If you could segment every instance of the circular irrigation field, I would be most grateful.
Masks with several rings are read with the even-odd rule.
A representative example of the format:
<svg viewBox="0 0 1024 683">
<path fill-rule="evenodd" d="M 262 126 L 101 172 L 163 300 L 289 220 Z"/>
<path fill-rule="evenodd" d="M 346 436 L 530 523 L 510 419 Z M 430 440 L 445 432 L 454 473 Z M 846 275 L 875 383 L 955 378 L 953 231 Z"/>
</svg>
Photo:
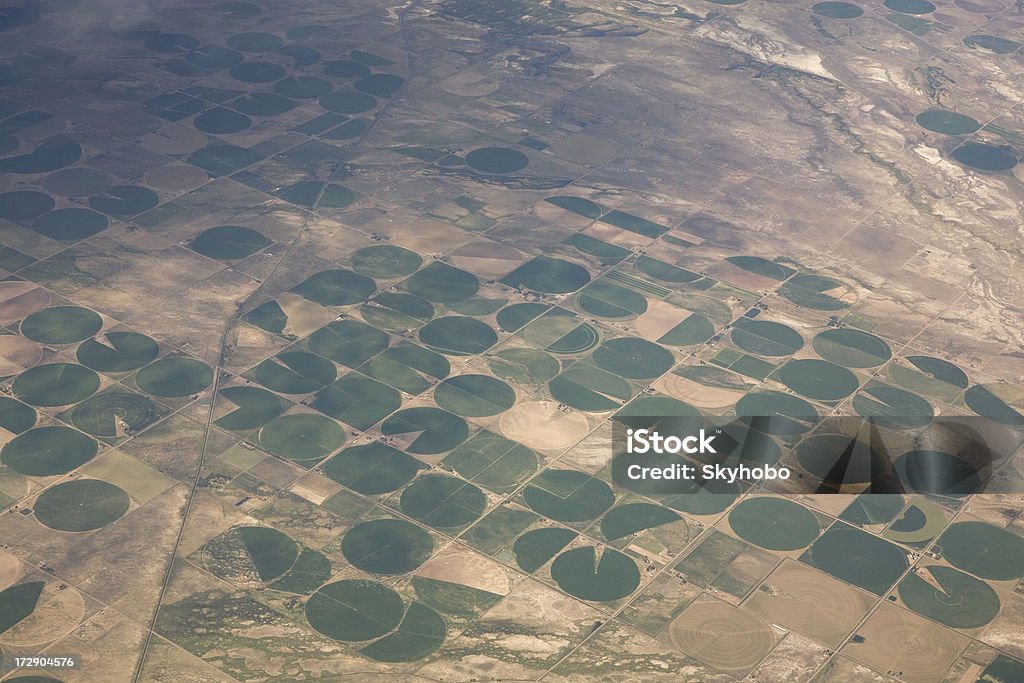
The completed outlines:
<svg viewBox="0 0 1024 683">
<path fill-rule="evenodd" d="M 135 376 L 135 383 L 140 389 L 152 395 L 170 398 L 178 398 L 193 395 L 207 388 L 213 382 L 213 371 L 208 365 L 190 357 L 182 356 L 167 356 L 144 367 Z"/>
<path fill-rule="evenodd" d="M 573 470 L 559 470 L 549 469 L 540 474 L 524 490 L 523 497 L 529 507 L 552 520 L 569 523 L 587 521 L 598 517 L 612 506 L 615 500 L 614 494 L 608 484 L 585 473 Z"/>
<path fill-rule="evenodd" d="M 369 444 L 347 448 L 322 466 L 324 475 L 348 488 L 365 495 L 376 495 L 396 490 L 413 479 L 422 466 L 418 460 L 397 449 L 379 442 L 374 442 Z"/>
<path fill-rule="evenodd" d="M 541 384 L 547 382 L 559 373 L 561 366 L 557 359 L 541 350 L 523 347 L 506 348 L 496 353 L 488 359 L 488 364 L 492 372 L 500 377 L 522 384 Z"/>
<path fill-rule="evenodd" d="M 776 322 L 740 319 L 735 325 L 731 333 L 731 339 L 738 348 L 757 355 L 775 357 L 791 355 L 802 348 L 804 344 L 804 340 L 798 332 L 790 327 Z"/>
<path fill-rule="evenodd" d="M 913 611 L 953 628 L 979 628 L 989 623 L 999 614 L 1000 602 L 997 593 L 986 583 L 956 569 L 940 566 L 930 566 L 919 570 L 918 574 L 909 574 L 898 586 L 899 598 Z M 941 588 L 937 587 L 920 576 L 920 571 L 927 571 Z"/>
<path fill-rule="evenodd" d="M 131 332 L 108 332 L 105 336 L 106 344 L 94 339 L 88 339 L 79 346 L 76 352 L 76 359 L 84 366 L 100 372 L 117 373 L 126 372 L 138 369 L 153 361 L 159 353 L 159 345 L 151 338 L 142 334 Z"/>
<path fill-rule="evenodd" d="M 433 320 L 419 330 L 418 336 L 422 343 L 446 355 L 478 355 L 497 343 L 497 333 L 487 324 L 474 318 L 462 316 L 447 316 Z"/>
<path fill-rule="evenodd" d="M 800 505 L 781 498 L 761 497 L 744 500 L 729 513 L 729 525 L 739 537 L 761 547 L 773 550 L 790 551 L 805 547 L 811 543 L 820 533 L 819 522 L 812 512 Z"/>
<path fill-rule="evenodd" d="M 352 565 L 366 572 L 381 574 L 402 574 L 415 570 L 427 560 L 433 551 L 433 539 L 423 530 L 414 524 L 398 519 L 378 519 L 358 524 L 347 532 L 342 540 L 342 553 Z"/>
<path fill-rule="evenodd" d="M 432 527 L 443 528 L 461 527 L 474 521 L 482 515 L 487 503 L 484 493 L 477 487 L 455 477 L 429 474 L 418 478 L 401 494 L 400 507 L 403 513 Z"/>
<path fill-rule="evenodd" d="M 499 311 L 496 317 L 496 322 L 501 329 L 507 332 L 515 332 L 551 308 L 549 305 L 537 303 L 515 303 L 504 308 Z"/>
<path fill-rule="evenodd" d="M 299 413 L 278 417 L 263 426 L 259 431 L 258 438 L 259 445 L 268 452 L 306 467 L 310 467 L 342 446 L 346 438 L 345 431 L 339 424 L 324 416 L 311 413 Z"/>
<path fill-rule="evenodd" d="M 332 582 L 318 589 L 308 600 L 305 607 L 305 615 L 311 626 L 317 631 L 331 639 L 346 642 L 366 641 L 382 636 L 398 626 L 402 618 L 404 609 L 401 597 L 393 590 L 373 581 L 354 579 Z"/>
<path fill-rule="evenodd" d="M 327 306 L 345 306 L 365 301 L 376 289 L 376 284 L 373 279 L 345 269 L 333 269 L 319 272 L 309 277 L 305 281 L 294 287 L 292 291 L 312 301 Z"/>
<path fill-rule="evenodd" d="M 501 281 L 512 287 L 524 287 L 539 292 L 553 294 L 564 294 L 578 290 L 590 281 L 590 273 L 580 265 L 561 259 L 544 256 L 538 256 L 514 270 Z"/>
<path fill-rule="evenodd" d="M 224 260 L 236 260 L 245 258 L 269 246 L 272 242 L 258 231 L 243 226 L 224 225 L 207 229 L 194 238 L 190 244 L 190 248 L 198 253 L 213 259 Z"/>
<path fill-rule="evenodd" d="M 853 393 L 859 385 L 857 377 L 848 369 L 826 361 L 815 359 L 790 360 L 778 372 L 778 380 L 795 392 L 810 399 L 825 401 L 837 401 Z"/>
<path fill-rule="evenodd" d="M 103 438 L 112 438 L 126 435 L 120 425 L 123 423 L 132 431 L 140 430 L 157 419 L 162 411 L 151 401 L 142 395 L 122 390 L 113 390 L 96 395 L 76 405 L 71 412 L 70 419 L 74 426 L 86 433 Z"/>
<path fill-rule="evenodd" d="M 917 115 L 916 122 L 922 127 L 928 130 L 949 135 L 967 135 L 977 132 L 981 127 L 978 121 L 971 117 L 943 109 L 931 109 Z"/>
<path fill-rule="evenodd" d="M 889 464 L 887 458 L 863 441 L 843 434 L 823 434 L 810 437 L 797 446 L 795 453 L 798 462 L 803 469 L 818 479 L 827 480 L 841 458 L 848 455 L 848 461 L 842 469 L 842 481 L 833 481 L 832 484 L 864 484 L 872 481 L 872 474 L 887 471 Z"/>
<path fill-rule="evenodd" d="M 851 368 L 866 368 L 878 366 L 892 358 L 892 352 L 888 344 L 874 335 L 851 329 L 831 329 L 818 334 L 812 341 L 812 346 L 821 358 L 841 366 Z"/>
<path fill-rule="evenodd" d="M 49 476 L 67 473 L 92 459 L 98 451 L 98 443 L 81 433 L 70 428 L 57 426 L 30 428 L 7 443 L 0 454 L 3 463 L 15 471 L 28 476 Z"/>
<path fill-rule="evenodd" d="M 513 173 L 526 168 L 529 163 L 529 158 L 523 153 L 513 149 L 502 147 L 484 147 L 470 151 L 465 157 L 466 163 L 477 172 L 485 174 L 504 174 Z"/>
<path fill-rule="evenodd" d="M 68 363 L 54 363 L 45 365 L 40 365 L 25 371 L 16 378 L 11 389 L 17 397 L 31 405 L 48 407 L 69 405 L 84 400 L 96 392 L 100 385 L 100 379 L 96 372 L 80 365 Z"/>
<path fill-rule="evenodd" d="M 1016 580 L 1024 575 L 1024 538 L 1009 531 L 980 522 L 960 522 L 950 526 L 939 539 L 938 543 L 946 560 L 958 568 L 983 578 L 1000 581 Z"/>
<path fill-rule="evenodd" d="M 1018 163 L 1017 157 L 1012 147 L 973 142 L 967 142 L 955 149 L 952 153 L 952 157 L 964 165 L 977 170 L 997 172 L 1013 169 Z"/>
<path fill-rule="evenodd" d="M 124 515 L 129 509 L 130 501 L 128 494 L 118 487 L 103 481 L 92 479 L 80 479 L 73 481 L 62 483 L 46 491 L 35 500 L 34 513 L 37 520 L 46 526 L 61 531 L 78 532 L 89 531 L 101 528 L 115 521 Z"/>
<path fill-rule="evenodd" d="M 738 417 L 747 418 L 751 428 L 773 436 L 794 437 L 809 431 L 820 419 L 817 410 L 808 402 L 798 397 L 778 391 L 749 392 L 736 403 L 735 410 Z"/>
<path fill-rule="evenodd" d="M 812 10 L 816 13 L 834 19 L 852 19 L 862 16 L 864 13 L 863 9 L 856 5 L 851 3 L 834 1 L 827 1 L 825 2 L 820 2 L 812 6 Z"/>
<path fill-rule="evenodd" d="M 468 438 L 469 430 L 465 420 L 444 410 L 431 407 L 417 407 L 401 410 L 385 420 L 381 426 L 381 431 L 385 436 L 414 435 L 412 441 L 403 448 L 408 452 L 423 455 L 436 455 L 450 450 L 456 447 Z"/>
<path fill-rule="evenodd" d="M 466 417 L 485 417 L 495 415 L 505 411 L 515 403 L 516 397 L 515 391 L 505 382 L 486 375 L 459 375 L 445 380 L 435 388 L 434 397 L 440 407 L 454 414 Z"/>
<path fill-rule="evenodd" d="M 56 306 L 39 311 L 27 317 L 21 324 L 21 333 L 31 340 L 44 344 L 63 345 L 79 342 L 95 335 L 102 328 L 103 322 L 98 314 L 88 309 L 76 306 Z"/>
<path fill-rule="evenodd" d="M 675 358 L 671 352 L 657 344 L 638 338 L 625 337 L 606 341 L 595 350 L 592 357 L 595 365 L 616 375 L 631 379 L 651 379 L 660 376 L 669 370 L 675 362 Z"/>
<path fill-rule="evenodd" d="M 855 412 L 862 417 L 873 419 L 879 426 L 891 429 L 910 429 L 922 427 L 930 423 L 934 415 L 931 404 L 926 400 L 908 391 L 876 382 L 868 385 L 852 399 L 852 406 Z"/>
<path fill-rule="evenodd" d="M 609 602 L 628 596 L 639 586 L 641 576 L 635 562 L 625 554 L 606 547 L 597 560 L 597 549 L 593 546 L 584 546 L 564 552 L 555 559 L 550 568 L 551 576 L 562 590 L 583 600 Z"/>
</svg>

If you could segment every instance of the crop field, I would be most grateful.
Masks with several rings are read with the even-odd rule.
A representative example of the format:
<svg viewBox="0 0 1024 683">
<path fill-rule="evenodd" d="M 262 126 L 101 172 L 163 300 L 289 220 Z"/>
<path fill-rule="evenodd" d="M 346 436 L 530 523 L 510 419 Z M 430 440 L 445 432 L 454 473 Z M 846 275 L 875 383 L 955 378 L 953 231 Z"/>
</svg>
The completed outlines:
<svg viewBox="0 0 1024 683">
<path fill-rule="evenodd" d="M 1024 465 L 1019 448 L 987 469 L 956 450 L 914 439 L 937 418 L 974 420 L 1001 445 L 1022 440 L 1024 387 L 1019 206 L 1024 205 L 1024 14 L 1013 0 L 665 1 L 403 0 L 144 2 L 6 0 L 0 14 L 0 681 L 549 681 L 1024 681 Z M 673 493 L 649 495 L 612 481 L 613 418 L 676 418 L 744 437 L 739 462 L 791 466 L 799 482 L 681 482 Z M 10 670 L 12 655 L 75 654 L 79 669 Z M 869 486 L 889 467 L 917 490 L 881 493 Z M 887 449 L 854 438 L 859 419 L 870 418 Z M 957 490 L 943 491 L 936 464 L 958 474 Z M 992 471 L 989 492 L 973 490 Z"/>
</svg>

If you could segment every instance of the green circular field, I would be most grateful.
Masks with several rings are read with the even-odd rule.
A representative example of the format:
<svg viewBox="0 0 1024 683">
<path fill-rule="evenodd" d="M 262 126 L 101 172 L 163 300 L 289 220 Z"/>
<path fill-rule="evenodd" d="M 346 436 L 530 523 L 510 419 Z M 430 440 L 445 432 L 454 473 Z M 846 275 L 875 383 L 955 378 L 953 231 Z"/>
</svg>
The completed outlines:
<svg viewBox="0 0 1024 683">
<path fill-rule="evenodd" d="M 334 88 L 329 82 L 322 79 L 310 76 L 299 76 L 285 78 L 276 82 L 273 88 L 275 93 L 287 97 L 297 99 L 314 99 L 331 92 Z"/>
<path fill-rule="evenodd" d="M 967 135 L 977 132 L 981 127 L 978 121 L 971 117 L 951 111 L 940 109 L 933 109 L 920 113 L 916 118 L 916 122 L 925 129 L 949 135 Z"/>
<path fill-rule="evenodd" d="M 64 474 L 78 467 L 93 458 L 98 450 L 98 444 L 92 439 L 70 428 L 56 426 L 35 428 L 24 432 L 7 443 L 0 454 L 3 463 L 15 471 L 28 476 L 50 476 Z"/>
<path fill-rule="evenodd" d="M 216 107 L 201 114 L 194 120 L 193 124 L 198 130 L 211 135 L 229 134 L 239 132 L 248 128 L 252 125 L 252 121 L 246 116 L 222 107 Z"/>
<path fill-rule="evenodd" d="M 820 418 L 816 410 L 810 403 L 796 396 L 776 391 L 751 392 L 743 396 L 736 404 L 735 411 L 738 417 L 745 418 L 752 428 L 769 435 L 788 437 L 797 436 L 806 432 L 816 424 Z"/>
<path fill-rule="evenodd" d="M 781 551 L 793 551 L 807 546 L 820 534 L 820 527 L 814 514 L 802 506 L 781 498 L 759 497 L 745 500 L 738 504 L 729 514 L 729 525 L 740 538 L 764 548 Z"/>
<path fill-rule="evenodd" d="M 419 461 L 403 452 L 380 442 L 375 441 L 369 444 L 347 448 L 322 466 L 324 475 L 354 491 L 366 495 L 376 495 L 396 490 L 413 479 L 422 466 Z"/>
<path fill-rule="evenodd" d="M 979 628 L 989 623 L 999 614 L 1000 602 L 997 593 L 986 583 L 956 569 L 940 566 L 930 566 L 925 569 L 940 586 L 941 590 L 917 574 L 909 574 L 898 586 L 899 597 L 910 609 L 924 616 L 953 628 Z"/>
<path fill-rule="evenodd" d="M 407 521 L 396 519 L 377 519 L 356 525 L 343 536 L 341 549 L 346 559 L 354 566 L 366 572 L 382 574 L 402 574 L 415 570 L 427 560 L 433 551 L 433 540 L 423 529 Z"/>
<path fill-rule="evenodd" d="M 291 351 L 278 354 L 276 362 L 269 359 L 261 363 L 251 371 L 253 378 L 273 391 L 289 394 L 304 394 L 314 392 L 335 380 L 337 370 L 330 361 L 315 354 L 301 351 Z"/>
<path fill-rule="evenodd" d="M 255 253 L 270 245 L 271 241 L 259 232 L 250 228 L 239 226 L 225 225 L 211 228 L 204 231 L 194 238 L 189 245 L 191 249 L 207 257 L 220 260 L 233 260 L 242 259 Z"/>
<path fill-rule="evenodd" d="M 83 150 L 79 144 L 71 140 L 51 140 L 41 144 L 33 151 L 29 153 L 0 159 L 0 172 L 16 174 L 38 174 L 57 170 L 72 165 L 81 158 Z M 0 82 L 2 82 L 2 72 L 0 72 Z"/>
<path fill-rule="evenodd" d="M 103 194 L 90 197 L 89 204 L 93 209 L 115 217 L 127 217 L 136 215 L 155 207 L 159 202 L 159 196 L 153 191 L 145 187 L 129 185 L 122 185 L 109 188 Z"/>
<path fill-rule="evenodd" d="M 226 45 L 233 49 L 248 52 L 266 52 L 278 49 L 284 44 L 283 39 L 273 34 L 258 32 L 248 32 L 232 36 L 226 40 Z"/>
<path fill-rule="evenodd" d="M 611 488 L 603 481 L 579 471 L 549 469 L 540 474 L 524 489 L 523 496 L 527 504 L 535 511 L 553 520 L 568 523 L 581 522 L 597 518 L 613 505 L 615 498 Z"/>
<path fill-rule="evenodd" d="M 553 526 L 543 527 L 528 531 L 517 538 L 513 546 L 513 550 L 518 566 L 529 574 L 536 571 L 568 544 L 577 537 L 577 533 L 568 529 Z"/>
<path fill-rule="evenodd" d="M 404 609 L 402 599 L 395 591 L 376 582 L 357 579 L 350 579 L 330 583 L 320 588 L 310 597 L 305 606 L 305 615 L 310 625 L 317 631 L 331 639 L 346 642 L 366 641 L 384 635 L 400 624 Z"/>
<path fill-rule="evenodd" d="M 113 331 L 104 335 L 105 343 L 90 338 L 79 346 L 76 352 L 76 358 L 82 365 L 97 371 L 115 373 L 126 372 L 137 369 L 149 363 L 156 358 L 159 352 L 159 345 L 148 336 L 132 332 L 121 332 Z"/>
<path fill-rule="evenodd" d="M 350 89 L 332 91 L 320 97 L 318 101 L 322 108 L 329 111 L 348 115 L 360 113 L 374 109 L 377 104 L 376 98 L 371 95 Z"/>
<path fill-rule="evenodd" d="M 286 534 L 271 527 L 257 526 L 239 526 L 231 529 L 220 540 L 227 551 L 236 557 L 232 570 L 245 577 L 254 568 L 261 581 L 273 581 L 292 569 L 300 555 L 300 546 Z M 243 558 L 232 552 L 243 547 L 247 557 Z M 214 555 L 219 554 L 208 545 L 206 551 Z M 234 578 L 217 571 L 218 576 L 229 579 Z"/>
<path fill-rule="evenodd" d="M 285 68 L 270 61 L 244 61 L 238 65 L 234 65 L 229 72 L 232 79 L 246 83 L 271 83 L 285 78 Z"/>
<path fill-rule="evenodd" d="M 66 197 L 81 197 L 103 192 L 113 185 L 114 181 L 112 176 L 104 171 L 90 168 L 79 168 L 75 167 L 58 171 L 48 175 L 42 184 L 47 190 Z"/>
<path fill-rule="evenodd" d="M 632 379 L 651 379 L 661 376 L 675 364 L 675 358 L 671 352 L 657 344 L 638 338 L 624 337 L 605 341 L 595 350 L 592 357 L 595 365 L 616 375 Z"/>
<path fill-rule="evenodd" d="M 553 398 L 571 407 L 588 412 L 600 412 L 617 409 L 633 395 L 633 389 L 628 382 L 617 375 L 583 364 L 575 364 L 547 383 L 548 388 Z"/>
<path fill-rule="evenodd" d="M 897 12 L 915 15 L 922 15 L 931 13 L 936 10 L 936 6 L 927 0 L 885 0 L 884 5 L 888 8 Z"/>
<path fill-rule="evenodd" d="M 412 275 L 402 285 L 403 289 L 430 301 L 441 303 L 452 303 L 470 299 L 479 291 L 479 281 L 473 274 L 440 262 L 435 261 Z"/>
<path fill-rule="evenodd" d="M 70 242 L 81 240 L 99 233 L 106 229 L 109 225 L 109 221 L 105 216 L 90 209 L 80 208 L 66 208 L 52 211 L 39 217 L 33 221 L 32 228 L 35 232 L 55 240 Z"/>
<path fill-rule="evenodd" d="M 385 292 L 374 298 L 371 303 L 364 304 L 360 309 L 364 321 L 378 328 L 390 331 L 401 332 L 414 329 L 429 321 L 435 313 L 433 305 L 420 297 L 410 294 L 389 292 Z"/>
<path fill-rule="evenodd" d="M 419 340 L 431 348 L 448 355 L 476 355 L 484 352 L 497 342 L 497 335 L 493 328 L 478 319 L 462 316 L 447 316 L 433 320 L 419 330 L 418 335 Z"/>
<path fill-rule="evenodd" d="M 317 272 L 291 290 L 307 299 L 326 306 L 345 306 L 365 301 L 376 289 L 376 284 L 373 279 L 345 269 L 335 269 Z"/>
<path fill-rule="evenodd" d="M 778 380 L 797 393 L 811 399 L 825 401 L 836 401 L 849 395 L 857 389 L 859 382 L 856 376 L 847 369 L 826 361 L 814 359 L 789 360 L 778 372 Z"/>
<path fill-rule="evenodd" d="M 682 401 L 673 398 L 661 396 L 640 395 L 629 403 L 617 413 L 615 417 L 656 417 L 691 418 L 699 418 L 703 415 L 698 409 Z"/>
<path fill-rule="evenodd" d="M 345 208 L 354 202 L 358 197 L 357 193 L 341 185 L 334 183 L 326 183 L 315 181 L 300 181 L 289 186 L 278 193 L 280 198 L 295 204 L 309 208 L 315 205 L 322 208 Z"/>
<path fill-rule="evenodd" d="M 851 444 L 851 436 L 832 434 L 812 436 L 800 444 L 795 451 L 798 462 L 807 472 L 820 479 L 827 480 Z M 857 440 L 849 454 L 849 461 L 843 473 L 843 481 L 832 481 L 833 484 L 864 484 L 872 481 L 872 473 L 878 474 L 889 469 L 888 459 L 861 440 Z"/>
<path fill-rule="evenodd" d="M 505 307 L 499 311 L 496 317 L 496 322 L 501 329 L 508 332 L 513 332 L 518 330 L 542 314 L 550 308 L 549 305 L 537 303 L 517 303 Z"/>
<path fill-rule="evenodd" d="M 818 334 L 812 341 L 813 349 L 824 359 L 848 368 L 865 368 L 878 366 L 892 358 L 892 351 L 888 344 L 874 335 L 851 329 L 831 329 Z"/>
<path fill-rule="evenodd" d="M 952 153 L 953 158 L 968 167 L 985 171 L 1005 171 L 1014 168 L 1018 162 L 1017 156 L 1010 147 L 972 142 L 967 142 L 955 149 Z"/>
<path fill-rule="evenodd" d="M 641 576 L 635 562 L 625 554 L 608 548 L 604 549 L 598 561 L 597 550 L 594 546 L 584 546 L 567 551 L 558 556 L 551 565 L 551 576 L 562 590 L 583 600 L 608 602 L 629 596 L 639 585 Z"/>
<path fill-rule="evenodd" d="M 405 83 L 405 79 L 399 76 L 381 73 L 367 76 L 355 82 L 354 87 L 358 90 L 377 97 L 385 98 L 390 97 L 399 92 Z"/>
<path fill-rule="evenodd" d="M 913 355 L 904 358 L 919 370 L 933 379 L 963 389 L 968 387 L 969 379 L 965 372 L 957 366 L 943 359 L 934 357 Z"/>
<path fill-rule="evenodd" d="M 647 310 L 648 303 L 645 297 L 629 289 L 612 284 L 604 280 L 598 280 L 577 295 L 577 304 L 585 311 L 596 317 L 619 319 L 624 318 L 631 318 L 641 315 Z"/>
<path fill-rule="evenodd" d="M 408 275 L 416 271 L 422 263 L 422 258 L 413 251 L 394 245 L 372 245 L 359 250 L 352 257 L 352 267 L 357 272 L 371 277 L 390 278 L 399 277 Z"/>
<path fill-rule="evenodd" d="M 1024 426 L 1024 415 L 996 393 L 1001 393 L 1006 388 L 998 383 L 991 385 L 974 385 L 964 395 L 964 402 L 976 414 L 1009 426 Z"/>
<path fill-rule="evenodd" d="M 488 363 L 490 369 L 495 375 L 514 382 L 527 385 L 544 383 L 552 379 L 560 372 L 561 366 L 557 359 L 543 351 L 531 348 L 521 347 L 503 349 L 489 358 Z"/>
<path fill-rule="evenodd" d="M 828 1 L 818 3 L 812 6 L 812 10 L 816 13 L 834 19 L 850 19 L 862 16 L 864 12 L 859 6 L 845 2 Z"/>
<path fill-rule="evenodd" d="M 126 435 L 119 425 L 122 421 L 133 431 L 137 431 L 156 420 L 160 415 L 160 410 L 154 403 L 144 396 L 126 391 L 115 390 L 99 394 L 80 403 L 71 411 L 70 419 L 73 425 L 84 432 L 102 438 L 111 438 Z"/>
<path fill-rule="evenodd" d="M 80 479 L 73 481 L 62 483 L 46 491 L 36 499 L 33 507 L 36 519 L 45 526 L 61 531 L 76 532 L 90 531 L 104 527 L 122 517 L 129 510 L 130 502 L 128 494 L 119 487 L 100 480 L 90 479 Z"/>
<path fill-rule="evenodd" d="M 167 356 L 142 368 L 135 376 L 135 383 L 142 390 L 152 395 L 170 398 L 178 398 L 193 395 L 207 388 L 213 382 L 213 371 L 208 365 L 190 357 L 182 356 Z"/>
<path fill-rule="evenodd" d="M 440 407 L 453 413 L 465 417 L 485 417 L 498 414 L 512 407 L 516 400 L 515 391 L 505 382 L 486 375 L 471 374 L 451 377 L 436 386 L 434 393 L 435 400 Z"/>
<path fill-rule="evenodd" d="M 501 147 L 486 147 L 476 149 L 466 154 L 465 159 L 468 165 L 478 172 L 486 174 L 504 174 L 516 172 L 526 168 L 529 163 L 529 159 L 525 154 L 513 149 Z"/>
<path fill-rule="evenodd" d="M 55 205 L 54 201 L 49 195 L 39 192 L 27 190 L 20 190 L 0 194 L 0 218 L 12 221 L 20 221 L 33 219 L 52 210 Z"/>
<path fill-rule="evenodd" d="M 0 396 L 0 427 L 14 434 L 19 434 L 29 429 L 35 425 L 37 420 L 37 414 L 34 409 L 9 397 Z"/>
<path fill-rule="evenodd" d="M 400 500 L 400 508 L 405 514 L 430 526 L 438 528 L 448 528 L 461 527 L 474 521 L 482 515 L 487 503 L 486 497 L 479 488 L 458 478 L 444 475 L 427 474 L 418 478 L 403 491 Z"/>
<path fill-rule="evenodd" d="M 836 523 L 817 539 L 809 549 L 799 558 L 804 562 L 842 580 L 880 595 L 884 594 L 906 570 L 908 566 L 906 551 L 900 547 L 870 534 L 842 523 Z"/>
<path fill-rule="evenodd" d="M 934 415 L 933 408 L 928 401 L 908 391 L 876 382 L 868 385 L 852 399 L 852 406 L 855 412 L 862 417 L 873 419 L 879 426 L 891 429 L 910 429 L 922 427 L 930 423 Z"/>
<path fill-rule="evenodd" d="M 84 400 L 96 392 L 100 384 L 99 378 L 95 371 L 76 364 L 64 363 L 55 363 L 33 367 L 20 374 L 15 380 L 12 386 L 13 393 L 21 400 L 32 405 L 49 407 L 69 405 Z"/>
<path fill-rule="evenodd" d="M 587 284 L 590 280 L 590 273 L 580 265 L 565 260 L 543 256 L 538 256 L 518 267 L 501 281 L 511 287 L 523 287 L 543 293 L 558 294 L 573 292 Z"/>
<path fill-rule="evenodd" d="M 835 311 L 847 308 L 851 305 L 843 298 L 849 296 L 851 289 L 846 285 L 832 278 L 813 274 L 795 275 L 778 289 L 778 293 L 796 305 L 822 311 Z"/>
<path fill-rule="evenodd" d="M 259 432 L 258 439 L 259 445 L 270 453 L 307 467 L 311 466 L 342 446 L 347 436 L 342 427 L 332 420 L 322 415 L 307 413 L 279 416 L 262 427 Z"/>
<path fill-rule="evenodd" d="M 775 357 L 791 355 L 803 347 L 804 341 L 800 334 L 795 330 L 785 325 L 769 321 L 761 321 L 741 319 L 733 328 L 731 334 L 732 341 L 738 348 L 757 355 Z"/>
<path fill-rule="evenodd" d="M 43 344 L 60 345 L 75 343 L 93 336 L 102 328 L 103 323 L 101 317 L 95 312 L 85 308 L 74 306 L 57 306 L 44 309 L 33 314 L 24 319 L 20 326 L 21 334 L 32 340 Z"/>
<path fill-rule="evenodd" d="M 469 431 L 465 420 L 444 410 L 430 407 L 417 407 L 399 411 L 385 420 L 381 426 L 381 432 L 386 436 L 400 436 L 404 439 L 413 439 L 404 448 L 407 452 L 423 455 L 434 455 L 451 450 L 467 439 Z"/>
<path fill-rule="evenodd" d="M 970 521 L 953 524 L 943 533 L 938 542 L 945 559 L 958 568 L 985 579 L 1000 581 L 1009 581 L 1018 579 L 1024 576 L 1024 538 L 1007 530 L 983 523 Z"/>
</svg>

